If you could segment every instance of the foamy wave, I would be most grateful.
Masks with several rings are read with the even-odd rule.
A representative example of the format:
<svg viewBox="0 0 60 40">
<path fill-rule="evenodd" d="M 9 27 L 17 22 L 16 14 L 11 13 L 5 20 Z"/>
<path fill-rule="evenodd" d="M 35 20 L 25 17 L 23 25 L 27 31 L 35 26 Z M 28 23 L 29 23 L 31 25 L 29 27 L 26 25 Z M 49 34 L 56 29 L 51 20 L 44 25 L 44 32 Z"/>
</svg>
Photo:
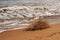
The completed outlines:
<svg viewBox="0 0 60 40">
<path fill-rule="evenodd" d="M 59 9 L 54 8 L 50 8 L 51 6 L 50 7 L 38 6 L 12 6 L 14 7 L 10 7 L 0 8 L 0 28 L 1 32 L 9 30 L 21 29 L 25 27 L 24 26 L 30 25 L 28 24 L 33 21 L 33 20 L 39 18 L 40 17 L 44 18 L 42 17 L 46 16 L 59 15 L 60 15 L 60 13 Z"/>
<path fill-rule="evenodd" d="M 51 9 L 50 7 L 38 6 L 12 6 L 14 7 L 10 7 L 0 8 L 0 19 L 4 19 L 2 18 L 6 19 L 15 18 L 23 18 L 32 17 L 36 16 L 34 17 L 39 16 L 47 16 L 56 15 L 60 15 L 58 10 L 60 9 L 53 8 Z"/>
</svg>

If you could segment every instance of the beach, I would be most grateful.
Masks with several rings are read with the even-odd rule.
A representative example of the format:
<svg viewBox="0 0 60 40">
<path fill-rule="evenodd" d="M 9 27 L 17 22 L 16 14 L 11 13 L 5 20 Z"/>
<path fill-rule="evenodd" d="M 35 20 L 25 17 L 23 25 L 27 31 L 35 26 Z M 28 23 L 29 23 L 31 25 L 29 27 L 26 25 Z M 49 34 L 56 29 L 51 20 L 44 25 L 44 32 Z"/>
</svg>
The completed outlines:
<svg viewBox="0 0 60 40">
<path fill-rule="evenodd" d="M 0 40 L 60 40 L 60 0 L 0 0 Z"/>
<path fill-rule="evenodd" d="M 58 24 L 52 24 L 51 23 L 50 28 L 45 29 L 41 30 L 31 31 L 24 31 L 24 29 L 13 30 L 0 33 L 0 40 L 60 40 L 60 23 L 56 23 Z"/>
</svg>

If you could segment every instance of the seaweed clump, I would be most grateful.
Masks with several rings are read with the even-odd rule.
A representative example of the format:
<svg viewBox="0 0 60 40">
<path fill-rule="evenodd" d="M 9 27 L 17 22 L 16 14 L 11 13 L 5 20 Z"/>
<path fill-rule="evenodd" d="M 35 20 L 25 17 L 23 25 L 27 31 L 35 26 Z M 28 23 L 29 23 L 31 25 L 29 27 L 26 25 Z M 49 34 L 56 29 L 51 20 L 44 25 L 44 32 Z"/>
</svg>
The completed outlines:
<svg viewBox="0 0 60 40">
<path fill-rule="evenodd" d="M 49 24 L 45 21 L 38 19 L 36 20 L 35 20 L 31 23 L 32 24 L 28 26 L 30 27 L 26 28 L 27 31 L 30 31 L 41 30 L 48 28 L 49 28 Z"/>
</svg>

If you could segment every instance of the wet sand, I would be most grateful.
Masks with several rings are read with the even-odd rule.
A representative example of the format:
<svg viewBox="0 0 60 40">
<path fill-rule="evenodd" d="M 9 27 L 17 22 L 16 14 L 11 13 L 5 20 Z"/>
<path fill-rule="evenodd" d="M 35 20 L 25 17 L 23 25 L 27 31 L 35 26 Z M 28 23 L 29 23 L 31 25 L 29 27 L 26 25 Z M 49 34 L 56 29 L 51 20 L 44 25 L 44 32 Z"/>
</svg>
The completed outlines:
<svg viewBox="0 0 60 40">
<path fill-rule="evenodd" d="M 51 23 L 50 28 L 41 30 L 31 31 L 18 30 L 7 31 L 5 32 L 0 33 L 0 40 L 60 40 L 60 24 L 52 24 Z"/>
</svg>

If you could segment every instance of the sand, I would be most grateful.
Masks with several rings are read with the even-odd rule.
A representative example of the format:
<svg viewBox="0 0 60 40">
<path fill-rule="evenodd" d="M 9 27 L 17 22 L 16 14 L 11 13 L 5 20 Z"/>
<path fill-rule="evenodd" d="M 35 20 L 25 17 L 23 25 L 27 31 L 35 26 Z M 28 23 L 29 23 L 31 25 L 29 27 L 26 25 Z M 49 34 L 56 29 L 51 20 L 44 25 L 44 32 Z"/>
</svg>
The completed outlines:
<svg viewBox="0 0 60 40">
<path fill-rule="evenodd" d="M 0 40 L 60 40 L 60 24 L 52 24 L 51 23 L 50 28 L 45 29 L 41 30 L 31 31 L 17 30 L 8 31 L 1 33 L 0 34 Z"/>
</svg>

